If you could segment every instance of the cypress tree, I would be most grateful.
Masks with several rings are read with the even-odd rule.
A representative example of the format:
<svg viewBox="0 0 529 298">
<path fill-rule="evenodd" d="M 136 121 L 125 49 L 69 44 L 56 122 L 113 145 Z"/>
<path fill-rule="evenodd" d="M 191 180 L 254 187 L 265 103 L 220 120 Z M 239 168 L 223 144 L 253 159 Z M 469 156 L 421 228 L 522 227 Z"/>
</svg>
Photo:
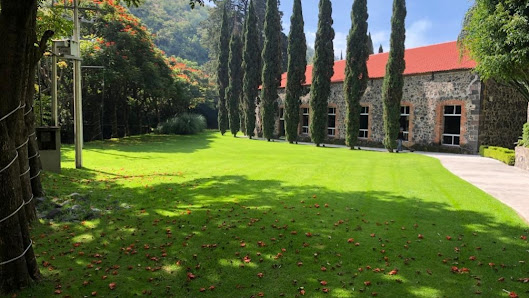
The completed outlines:
<svg viewBox="0 0 529 298">
<path fill-rule="evenodd" d="M 334 62 L 333 41 L 335 34 L 332 26 L 333 22 L 332 17 L 332 9 L 330 0 L 320 0 L 319 5 L 319 19 L 315 42 L 315 48 L 314 65 L 313 67 L 310 106 L 310 130 L 312 141 L 318 146 L 323 143 L 327 133 L 327 125 L 328 97 L 330 96 L 331 78 L 334 73 Z"/>
<path fill-rule="evenodd" d="M 262 76 L 261 104 L 263 136 L 269 141 L 273 138 L 275 117 L 276 113 L 275 108 L 276 101 L 278 97 L 277 88 L 279 87 L 281 75 L 281 67 L 280 36 L 281 30 L 280 19 L 277 0 L 267 0 L 267 4 L 264 29 L 265 33 L 265 39 L 262 54 L 263 63 Z"/>
<path fill-rule="evenodd" d="M 285 125 L 286 139 L 291 143 L 296 142 L 298 135 L 298 127 L 300 119 L 300 99 L 303 89 L 303 85 L 306 79 L 305 74 L 307 64 L 306 57 L 307 46 L 304 30 L 304 22 L 303 18 L 301 0 L 294 0 L 293 11 L 291 18 L 291 25 L 288 42 L 288 67 L 286 91 L 285 106 Z"/>
<path fill-rule="evenodd" d="M 228 128 L 228 115 L 226 99 L 225 95 L 229 82 L 229 72 L 228 68 L 229 50 L 229 26 L 226 5 L 225 3 L 223 14 L 221 27 L 221 31 L 219 43 L 219 54 L 218 58 L 217 81 L 219 95 L 218 110 L 218 122 L 219 130 L 223 136 Z"/>
<path fill-rule="evenodd" d="M 370 32 L 369 31 L 368 38 L 368 42 L 369 54 L 374 54 L 374 47 L 372 39 Z"/>
<path fill-rule="evenodd" d="M 404 51 L 405 53 L 405 27 L 406 7 L 405 0 L 394 0 L 393 7 L 393 15 L 391 20 L 392 28 L 390 43 L 390 51 L 386 69 L 382 92 L 383 104 L 384 132 L 385 130 L 384 145 L 389 152 L 393 152 L 393 150 L 396 146 L 396 139 L 398 135 L 399 129 L 400 107 L 403 91 L 404 80 L 403 75 L 405 68 Z"/>
<path fill-rule="evenodd" d="M 378 53 L 383 53 L 384 51 L 382 45 L 380 44 L 379 48 Z"/>
<path fill-rule="evenodd" d="M 359 122 L 361 106 L 360 101 L 367 87 L 368 78 L 367 61 L 369 58 L 370 50 L 369 46 L 370 42 L 367 32 L 367 21 L 368 17 L 367 0 L 355 0 L 353 4 L 351 16 L 352 23 L 347 42 L 347 48 L 344 90 L 347 108 L 346 121 L 346 143 L 352 150 L 356 144 L 359 132 Z"/>
<path fill-rule="evenodd" d="M 226 91 L 226 98 L 228 110 L 229 122 L 231 132 L 235 138 L 240 128 L 240 117 L 239 106 L 242 93 L 242 70 L 241 66 L 242 60 L 242 44 L 240 35 L 238 32 L 234 32 L 231 37 L 230 43 L 229 66 L 229 86 Z"/>
<path fill-rule="evenodd" d="M 255 9 L 254 1 L 251 0 L 248 15 L 248 17 L 246 21 L 243 65 L 244 76 L 243 83 L 243 104 L 245 128 L 245 133 L 251 139 L 254 133 L 256 119 L 255 108 L 256 110 L 255 101 L 258 95 L 258 89 L 260 82 L 260 75 L 259 71 L 260 67 L 260 32 L 258 29 L 258 21 Z"/>
</svg>

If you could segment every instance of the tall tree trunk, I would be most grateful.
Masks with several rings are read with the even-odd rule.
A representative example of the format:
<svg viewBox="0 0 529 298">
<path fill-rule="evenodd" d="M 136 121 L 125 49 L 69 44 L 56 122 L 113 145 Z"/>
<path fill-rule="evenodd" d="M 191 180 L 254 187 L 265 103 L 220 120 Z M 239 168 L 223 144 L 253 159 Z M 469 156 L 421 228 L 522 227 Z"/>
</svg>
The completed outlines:
<svg viewBox="0 0 529 298">
<path fill-rule="evenodd" d="M 27 169 L 28 163 L 27 143 L 28 135 L 24 120 L 24 109 L 20 107 L 30 108 L 26 103 L 26 98 L 33 52 L 32 48 L 35 41 L 35 22 L 37 7 L 37 0 L 17 1 L 1 0 L 0 30 L 0 94 L 2 94 L 0 108 L 0 154 L 0 232 L 0 287 L 0 292 L 5 293 L 11 292 L 29 285 L 40 276 L 31 243 L 27 218 L 24 209 L 26 196 L 32 192 L 27 179 L 21 176 L 21 169 Z"/>
</svg>

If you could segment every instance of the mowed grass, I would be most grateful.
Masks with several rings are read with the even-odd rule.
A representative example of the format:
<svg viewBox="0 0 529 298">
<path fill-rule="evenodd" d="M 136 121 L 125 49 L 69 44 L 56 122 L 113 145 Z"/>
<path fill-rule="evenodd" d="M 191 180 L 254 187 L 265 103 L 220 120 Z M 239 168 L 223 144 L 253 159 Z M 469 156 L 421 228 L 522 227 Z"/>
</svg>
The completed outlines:
<svg viewBox="0 0 529 298">
<path fill-rule="evenodd" d="M 528 227 L 513 211 L 478 189 L 456 177 L 442 167 L 438 160 L 416 154 L 395 154 L 298 145 L 251 140 L 209 132 L 196 136 L 145 136 L 85 144 L 84 169 L 74 169 L 72 147 L 63 148 L 63 174 L 46 173 L 42 180 L 49 196 L 64 197 L 74 192 L 89 195 L 92 205 L 105 211 L 104 216 L 95 220 L 71 223 L 59 222 L 37 224 L 33 229 L 35 248 L 45 281 L 20 293 L 18 297 L 72 296 L 125 297 L 148 295 L 155 297 L 275 297 L 279 296 L 338 297 L 470 297 L 508 297 L 510 291 L 522 296 L 528 295 L 529 260 Z"/>
</svg>

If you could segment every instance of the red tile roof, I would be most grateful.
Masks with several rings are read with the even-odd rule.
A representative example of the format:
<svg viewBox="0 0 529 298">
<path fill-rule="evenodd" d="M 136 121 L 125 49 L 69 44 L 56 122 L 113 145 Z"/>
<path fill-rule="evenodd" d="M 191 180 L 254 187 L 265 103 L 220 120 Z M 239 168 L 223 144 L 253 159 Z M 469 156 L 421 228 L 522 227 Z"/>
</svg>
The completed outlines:
<svg viewBox="0 0 529 298">
<path fill-rule="evenodd" d="M 467 55 L 460 57 L 459 49 L 456 41 L 439 44 L 409 49 L 405 51 L 406 68 L 403 75 L 408 75 L 437 72 L 445 71 L 469 69 L 473 69 L 476 65 L 475 61 L 471 60 Z M 388 58 L 388 52 L 384 53 L 370 55 L 368 62 L 368 71 L 370 79 L 384 78 L 385 73 L 385 69 Z M 335 61 L 334 68 L 334 75 L 330 80 L 334 83 L 343 82 L 345 77 L 345 60 Z M 306 71 L 306 85 L 310 85 L 312 80 L 312 65 L 308 65 Z M 282 75 L 281 88 L 286 87 L 286 73 Z"/>
</svg>

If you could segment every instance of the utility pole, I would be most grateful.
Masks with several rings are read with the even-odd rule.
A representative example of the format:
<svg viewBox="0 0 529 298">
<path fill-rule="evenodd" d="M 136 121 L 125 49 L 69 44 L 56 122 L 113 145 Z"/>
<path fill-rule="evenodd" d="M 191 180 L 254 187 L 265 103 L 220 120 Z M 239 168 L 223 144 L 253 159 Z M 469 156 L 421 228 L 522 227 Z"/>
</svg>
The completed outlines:
<svg viewBox="0 0 529 298">
<path fill-rule="evenodd" d="M 74 105 L 74 130 L 75 152 L 75 164 L 76 168 L 82 168 L 83 164 L 82 158 L 83 140 L 83 124 L 82 101 L 81 70 L 81 62 L 82 62 L 80 49 L 81 33 L 81 21 L 79 13 L 80 9 L 84 11 L 89 10 L 97 11 L 99 8 L 80 7 L 80 0 L 72 0 L 73 6 L 66 6 L 66 0 L 64 6 L 55 6 L 55 0 L 52 0 L 52 8 L 73 9 L 73 32 L 71 40 L 57 40 L 53 42 L 52 71 L 52 121 L 54 126 L 58 126 L 57 83 L 57 62 L 59 57 L 66 59 L 73 60 L 73 80 L 74 85 L 73 92 L 74 97 L 73 101 Z M 89 21 L 82 21 L 84 22 L 93 23 Z"/>
<path fill-rule="evenodd" d="M 83 131 L 82 97 L 81 74 L 80 40 L 79 0 L 73 0 L 73 25 L 74 23 L 72 40 L 73 40 L 72 46 L 75 47 L 75 52 L 78 56 L 73 61 L 74 69 L 73 67 L 74 81 L 74 126 L 75 150 L 75 164 L 76 168 L 82 168 Z"/>
<path fill-rule="evenodd" d="M 57 54 L 57 44 L 54 40 L 53 42 L 52 53 L 52 70 L 51 91 L 52 99 L 51 106 L 52 114 L 51 112 L 52 124 L 53 126 L 58 127 L 58 105 L 57 96 L 58 92 L 57 83 L 57 65 L 58 61 Z"/>
</svg>

